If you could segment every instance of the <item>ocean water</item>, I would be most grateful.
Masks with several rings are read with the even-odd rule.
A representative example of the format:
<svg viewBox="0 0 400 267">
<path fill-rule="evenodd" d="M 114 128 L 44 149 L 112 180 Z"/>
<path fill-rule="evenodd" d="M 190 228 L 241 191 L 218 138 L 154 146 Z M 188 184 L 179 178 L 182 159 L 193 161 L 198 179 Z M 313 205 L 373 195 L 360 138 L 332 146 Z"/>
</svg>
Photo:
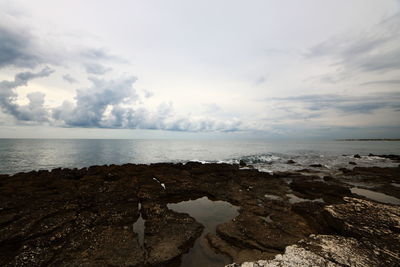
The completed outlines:
<svg viewBox="0 0 400 267">
<path fill-rule="evenodd" d="M 51 169 L 60 167 L 67 168 L 79 168 L 95 165 L 134 163 L 179 162 L 196 161 L 238 163 L 241 159 L 259 169 L 268 172 L 300 169 L 311 164 L 319 163 L 328 168 L 346 167 L 349 161 L 355 161 L 360 166 L 398 166 L 389 160 L 376 157 L 368 157 L 368 153 L 379 154 L 400 154 L 400 141 L 278 141 L 256 140 L 127 140 L 71 139 L 67 140 L 61 139 L 0 139 L 0 173 L 9 174 L 44 169 Z M 353 158 L 354 153 L 364 156 L 360 159 Z M 289 159 L 295 160 L 296 164 L 286 164 Z"/>
</svg>

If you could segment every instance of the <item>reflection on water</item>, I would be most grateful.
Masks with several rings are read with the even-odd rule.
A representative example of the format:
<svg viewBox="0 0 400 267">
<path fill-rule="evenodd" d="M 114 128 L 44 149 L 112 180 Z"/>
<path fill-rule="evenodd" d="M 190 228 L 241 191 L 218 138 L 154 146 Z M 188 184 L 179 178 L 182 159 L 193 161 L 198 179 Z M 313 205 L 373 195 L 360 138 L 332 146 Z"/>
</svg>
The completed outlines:
<svg viewBox="0 0 400 267">
<path fill-rule="evenodd" d="M 352 179 L 356 179 L 356 181 L 345 181 L 345 183 L 349 185 L 354 187 L 355 188 L 359 187 L 368 188 L 372 188 L 377 184 L 373 183 L 360 181 L 357 180 L 358 176 L 354 176 L 350 178 Z"/>
<path fill-rule="evenodd" d="M 392 204 L 400 205 L 400 199 L 381 193 L 365 189 L 361 188 L 353 187 L 352 189 L 351 187 L 351 192 L 355 194 L 363 196 L 369 199 L 374 200 L 378 202 Z"/>
<path fill-rule="evenodd" d="M 187 253 L 182 256 L 181 266 L 194 266 L 192 267 L 201 266 L 223 266 L 231 262 L 229 258 L 221 254 L 216 254 L 209 246 L 205 237 L 209 233 L 215 234 L 217 225 L 230 221 L 238 215 L 238 207 L 224 201 L 211 201 L 206 196 L 195 200 L 183 201 L 175 204 L 169 204 L 166 206 L 176 212 L 184 213 L 188 214 L 205 227 L 200 237 L 195 242 L 194 246 Z"/>
<path fill-rule="evenodd" d="M 306 199 L 298 197 L 296 195 L 289 193 L 291 194 L 286 194 L 287 197 L 289 197 L 289 202 L 292 204 L 303 202 L 309 201 L 314 202 L 320 202 L 324 203 L 324 200 L 322 198 L 314 199 L 315 200 Z"/>
<path fill-rule="evenodd" d="M 141 211 L 141 205 L 139 202 L 139 206 L 138 208 L 140 216 L 139 217 L 135 223 L 133 225 L 133 230 L 137 235 L 138 233 L 138 240 L 140 247 L 144 248 L 144 235 L 145 225 L 145 221 L 142 216 Z"/>
</svg>

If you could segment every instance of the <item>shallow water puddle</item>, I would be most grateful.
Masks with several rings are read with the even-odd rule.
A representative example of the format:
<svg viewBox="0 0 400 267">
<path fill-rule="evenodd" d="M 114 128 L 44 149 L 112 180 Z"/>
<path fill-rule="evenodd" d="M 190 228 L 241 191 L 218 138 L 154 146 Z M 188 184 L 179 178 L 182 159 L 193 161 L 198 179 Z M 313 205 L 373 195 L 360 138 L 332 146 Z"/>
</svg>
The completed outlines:
<svg viewBox="0 0 400 267">
<path fill-rule="evenodd" d="M 209 246 L 205 237 L 209 233 L 215 234 L 217 225 L 227 222 L 239 215 L 238 207 L 224 201 L 212 201 L 205 197 L 194 200 L 184 201 L 177 203 L 168 204 L 167 207 L 175 212 L 186 213 L 188 214 L 205 227 L 200 237 L 195 242 L 194 246 L 189 251 L 189 252 L 183 255 L 181 261 L 181 266 L 223 266 L 231 262 L 228 257 L 224 255 L 215 253 Z"/>
<path fill-rule="evenodd" d="M 289 203 L 293 204 L 303 202 L 309 201 L 312 202 L 320 202 L 324 203 L 324 200 L 321 198 L 310 200 L 312 199 L 306 199 L 298 197 L 296 195 L 289 193 L 291 194 L 286 194 L 287 197 L 289 197 Z"/>
<path fill-rule="evenodd" d="M 355 188 L 357 188 L 361 186 L 361 187 L 366 188 L 372 188 L 377 185 L 374 182 L 373 184 L 365 182 L 358 182 L 350 181 L 346 181 L 345 183 L 354 187 Z"/>
<path fill-rule="evenodd" d="M 351 188 L 351 192 L 355 194 L 363 196 L 372 200 L 374 200 L 383 203 L 393 204 L 400 205 L 400 199 L 381 193 L 365 189 L 356 187 L 352 187 L 354 188 Z"/>
<path fill-rule="evenodd" d="M 145 221 L 142 216 L 141 211 L 141 205 L 139 202 L 139 206 L 138 208 L 140 216 L 139 217 L 137 220 L 133 225 L 133 231 L 138 234 L 138 238 L 139 244 L 143 249 L 144 245 L 144 235 L 145 225 Z"/>
</svg>

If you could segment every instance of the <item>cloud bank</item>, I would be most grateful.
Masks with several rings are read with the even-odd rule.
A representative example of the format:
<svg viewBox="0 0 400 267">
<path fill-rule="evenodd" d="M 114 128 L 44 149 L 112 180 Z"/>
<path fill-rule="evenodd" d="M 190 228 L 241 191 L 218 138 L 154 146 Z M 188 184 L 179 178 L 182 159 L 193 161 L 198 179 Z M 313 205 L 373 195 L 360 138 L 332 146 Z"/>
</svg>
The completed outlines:
<svg viewBox="0 0 400 267">
<path fill-rule="evenodd" d="M 380 109 L 390 109 L 396 111 L 400 111 L 400 92 L 392 92 L 388 93 L 375 93 L 368 96 L 359 96 L 361 97 L 331 94 L 319 95 L 305 95 L 292 97 L 272 98 L 268 101 L 275 101 L 287 103 L 295 103 L 300 105 L 307 110 L 312 111 L 325 111 L 331 109 L 337 110 L 346 113 L 356 114 L 357 113 L 370 114 L 374 111 Z"/>
<path fill-rule="evenodd" d="M 34 122 L 39 123 L 46 122 L 52 125 L 68 127 L 107 128 L 122 129 L 152 129 L 178 131 L 236 131 L 240 129 L 240 124 L 239 120 L 224 121 L 175 115 L 171 104 L 162 103 L 156 108 L 152 110 L 142 105 L 142 101 L 133 85 L 137 79 L 133 76 L 110 80 L 93 77 L 88 78 L 93 86 L 88 88 L 78 89 L 75 96 L 75 102 L 64 101 L 62 105 L 54 108 L 45 107 L 44 102 L 45 95 L 40 92 L 29 93 L 26 97 L 30 100 L 28 105 L 19 105 L 15 102 L 18 96 L 15 90 L 21 86 L 27 86 L 30 80 L 50 76 L 54 72 L 49 68 L 44 68 L 39 73 L 27 72 L 19 73 L 15 76 L 14 81 L 0 81 L 0 106 L 3 112 L 11 115 L 19 121 Z"/>
</svg>

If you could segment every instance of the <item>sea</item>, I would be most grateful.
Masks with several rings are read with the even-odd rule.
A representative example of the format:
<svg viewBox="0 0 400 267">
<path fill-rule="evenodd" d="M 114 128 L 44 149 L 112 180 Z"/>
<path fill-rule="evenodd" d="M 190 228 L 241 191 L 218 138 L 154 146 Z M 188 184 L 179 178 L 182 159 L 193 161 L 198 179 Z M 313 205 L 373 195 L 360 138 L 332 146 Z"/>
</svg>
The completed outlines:
<svg viewBox="0 0 400 267">
<path fill-rule="evenodd" d="M 50 170 L 56 168 L 81 168 L 96 165 L 124 164 L 126 163 L 147 164 L 164 162 L 175 163 L 185 163 L 191 161 L 234 164 L 243 161 L 262 171 L 271 172 L 296 170 L 305 168 L 313 164 L 321 164 L 326 169 L 336 169 L 349 166 L 349 162 L 356 162 L 357 166 L 395 166 L 399 165 L 390 160 L 372 155 L 389 154 L 400 154 L 400 141 L 347 141 L 329 140 L 325 141 L 315 140 L 195 140 L 165 140 L 135 139 L 129 140 L 121 139 L 0 139 L 0 174 L 14 174 L 20 172 L 28 172 L 34 170 Z M 287 161 L 292 160 L 296 163 L 292 164 Z M 358 153 L 361 157 L 354 157 Z"/>
</svg>

